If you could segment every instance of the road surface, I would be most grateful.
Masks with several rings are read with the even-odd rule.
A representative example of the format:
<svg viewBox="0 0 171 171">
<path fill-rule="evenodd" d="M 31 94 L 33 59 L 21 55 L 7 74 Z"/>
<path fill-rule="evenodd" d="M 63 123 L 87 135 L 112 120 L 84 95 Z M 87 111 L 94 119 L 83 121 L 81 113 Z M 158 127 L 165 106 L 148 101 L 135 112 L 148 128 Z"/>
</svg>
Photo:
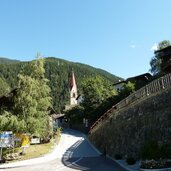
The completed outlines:
<svg viewBox="0 0 171 171">
<path fill-rule="evenodd" d="M 69 130 L 66 130 L 62 133 L 60 141 L 58 145 L 57 145 L 52 153 L 40 158 L 17 162 L 12 164 L 0 165 L 0 171 L 72 171 L 76 170 L 89 171 L 125 171 L 124 169 L 120 167 L 120 166 L 110 159 L 100 155 L 99 153 L 91 144 L 87 139 L 84 134 L 80 133 L 80 132 L 68 129 Z"/>
</svg>

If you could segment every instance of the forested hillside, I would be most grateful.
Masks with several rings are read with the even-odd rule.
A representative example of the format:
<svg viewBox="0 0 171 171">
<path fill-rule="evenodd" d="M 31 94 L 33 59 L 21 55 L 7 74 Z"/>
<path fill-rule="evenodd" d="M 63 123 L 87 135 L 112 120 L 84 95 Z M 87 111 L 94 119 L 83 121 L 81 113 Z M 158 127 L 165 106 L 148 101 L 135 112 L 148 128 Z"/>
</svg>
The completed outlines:
<svg viewBox="0 0 171 171">
<path fill-rule="evenodd" d="M 14 60 L 6 58 L 0 57 L 0 62 L 1 64 L 5 63 L 3 64 L 14 63 L 19 62 L 21 61 L 15 60 Z"/>
<path fill-rule="evenodd" d="M 77 84 L 79 92 L 80 94 L 81 92 L 81 84 L 84 79 L 91 76 L 100 76 L 112 84 L 118 81 L 119 77 L 113 75 L 103 70 L 92 67 L 84 64 L 71 62 L 64 60 L 52 57 L 47 57 L 49 58 L 45 58 L 45 71 L 46 71 L 45 75 L 49 80 L 49 85 L 51 89 L 51 94 L 53 98 L 53 103 L 54 109 L 58 112 L 59 112 L 64 108 L 65 104 L 69 103 L 69 81 L 71 77 L 71 73 L 72 69 L 74 70 L 76 77 Z M 17 76 L 19 72 L 21 72 L 24 67 L 28 62 L 14 62 L 7 59 L 8 62 L 3 63 L 1 59 L 0 62 L 0 78 L 1 78 L 7 82 L 11 88 L 11 89 L 17 86 Z"/>
</svg>

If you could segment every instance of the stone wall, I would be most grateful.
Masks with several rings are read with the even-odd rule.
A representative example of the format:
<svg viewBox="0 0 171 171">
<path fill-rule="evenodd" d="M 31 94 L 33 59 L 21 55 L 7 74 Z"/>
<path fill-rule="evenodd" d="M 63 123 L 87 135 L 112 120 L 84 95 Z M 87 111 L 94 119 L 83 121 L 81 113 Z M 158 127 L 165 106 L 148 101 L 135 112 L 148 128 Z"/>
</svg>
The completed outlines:
<svg viewBox="0 0 171 171">
<path fill-rule="evenodd" d="M 90 140 L 95 144 L 95 146 L 103 152 L 105 150 L 107 154 L 113 157 L 117 154 L 120 154 L 125 157 L 130 155 L 139 158 L 139 153 L 141 148 L 145 141 L 151 140 L 155 140 L 159 143 L 171 143 L 171 89 L 162 92 L 154 95 L 144 100 L 142 100 L 124 108 L 122 110 L 116 111 L 110 115 L 108 119 L 104 120 L 97 128 L 93 130 L 89 136 Z"/>
</svg>

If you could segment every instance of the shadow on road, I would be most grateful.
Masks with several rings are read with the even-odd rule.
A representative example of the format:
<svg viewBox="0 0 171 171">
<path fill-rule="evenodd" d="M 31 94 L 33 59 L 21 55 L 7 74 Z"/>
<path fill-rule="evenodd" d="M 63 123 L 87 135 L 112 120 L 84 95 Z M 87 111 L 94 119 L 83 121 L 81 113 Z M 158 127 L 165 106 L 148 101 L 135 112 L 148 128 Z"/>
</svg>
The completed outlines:
<svg viewBox="0 0 171 171">
<path fill-rule="evenodd" d="M 78 133 L 73 132 L 74 136 L 80 137 L 78 141 L 69 148 L 66 151 L 62 158 L 62 163 L 67 167 L 78 170 L 89 171 L 105 171 L 103 170 L 111 171 L 115 171 L 113 170 L 120 171 L 125 171 L 121 167 L 112 160 L 103 156 L 100 155 L 95 151 L 84 137 L 85 136 L 81 136 L 81 133 L 76 134 Z M 70 132 L 70 135 L 72 135 L 72 132 Z"/>
</svg>

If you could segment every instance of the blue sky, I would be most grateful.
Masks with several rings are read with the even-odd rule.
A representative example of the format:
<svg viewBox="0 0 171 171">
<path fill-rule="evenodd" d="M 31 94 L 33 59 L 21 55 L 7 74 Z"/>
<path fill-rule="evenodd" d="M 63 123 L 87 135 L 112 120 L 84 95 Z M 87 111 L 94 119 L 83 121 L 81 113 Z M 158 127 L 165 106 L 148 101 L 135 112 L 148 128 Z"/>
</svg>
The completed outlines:
<svg viewBox="0 0 171 171">
<path fill-rule="evenodd" d="M 84 63 L 99 68 L 101 68 L 111 73 L 124 78 L 135 76 L 149 71 L 150 67 L 149 62 L 152 57 L 154 51 L 150 49 L 157 43 L 163 40 L 171 40 L 171 0 L 0 0 L 0 56 L 26 61 L 34 59 L 37 52 L 39 52 L 45 57 L 52 56 L 71 61 Z"/>
</svg>

